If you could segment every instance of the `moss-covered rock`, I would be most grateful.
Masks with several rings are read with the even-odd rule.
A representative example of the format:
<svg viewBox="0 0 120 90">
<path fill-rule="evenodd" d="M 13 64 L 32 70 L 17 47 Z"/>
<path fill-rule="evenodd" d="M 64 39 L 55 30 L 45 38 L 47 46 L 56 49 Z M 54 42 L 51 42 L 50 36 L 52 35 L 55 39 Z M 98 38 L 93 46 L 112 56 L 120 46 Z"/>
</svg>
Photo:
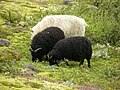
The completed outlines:
<svg viewBox="0 0 120 90">
<path fill-rule="evenodd" d="M 11 48 L 7 47 L 0 47 L 0 60 L 15 60 L 13 59 L 17 60 L 21 60 L 19 59 L 23 56 L 21 56 L 21 52 L 13 49 L 13 51 Z"/>
<path fill-rule="evenodd" d="M 6 40 L 7 39 L 0 38 L 0 46 L 9 46 L 10 45 L 10 41 Z"/>
</svg>

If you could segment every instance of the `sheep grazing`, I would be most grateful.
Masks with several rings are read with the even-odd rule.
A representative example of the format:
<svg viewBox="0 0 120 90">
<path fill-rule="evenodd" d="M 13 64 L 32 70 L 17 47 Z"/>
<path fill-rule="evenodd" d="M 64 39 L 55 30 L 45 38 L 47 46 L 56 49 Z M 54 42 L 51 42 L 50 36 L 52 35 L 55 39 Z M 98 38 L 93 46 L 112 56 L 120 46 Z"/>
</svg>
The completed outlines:
<svg viewBox="0 0 120 90">
<path fill-rule="evenodd" d="M 53 47 L 59 40 L 64 39 L 65 35 L 64 37 L 64 33 L 60 28 L 56 27 L 51 27 L 47 28 L 44 30 L 35 35 L 30 46 L 30 51 L 32 56 L 32 60 L 33 62 L 36 61 L 37 57 L 41 63 L 42 59 L 42 58 L 45 54 L 47 56 L 48 52 L 51 50 L 52 50 Z M 47 59 L 47 57 L 45 58 Z"/>
<path fill-rule="evenodd" d="M 51 67 L 51 65 L 57 64 L 57 60 L 64 60 L 64 58 L 75 61 L 79 61 L 80 62 L 79 67 L 82 63 L 83 65 L 84 59 L 87 59 L 88 65 L 89 68 L 90 66 L 90 61 L 92 54 L 92 45 L 90 41 L 86 38 L 85 37 L 75 36 L 77 37 L 72 37 L 64 39 L 61 40 L 57 42 L 53 48 L 54 49 L 50 51 L 47 56 L 48 56 L 49 62 Z"/>
<path fill-rule="evenodd" d="M 68 15 L 51 15 L 44 17 L 41 21 L 36 24 L 38 25 L 36 25 L 31 29 L 33 32 L 31 38 L 32 40 L 33 38 L 37 33 L 42 31 L 43 30 L 48 27 L 55 26 L 53 27 L 58 27 L 62 30 L 63 30 L 64 33 L 66 38 L 68 37 L 79 36 L 84 36 L 85 32 L 85 27 L 88 26 L 84 19 L 80 18 L 76 16 Z"/>
</svg>

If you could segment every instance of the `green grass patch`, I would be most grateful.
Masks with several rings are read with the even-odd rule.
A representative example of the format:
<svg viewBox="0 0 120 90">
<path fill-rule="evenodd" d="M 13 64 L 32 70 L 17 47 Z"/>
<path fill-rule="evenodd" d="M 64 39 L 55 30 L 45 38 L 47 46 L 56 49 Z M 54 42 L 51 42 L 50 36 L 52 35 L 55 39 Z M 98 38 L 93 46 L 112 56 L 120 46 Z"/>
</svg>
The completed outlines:
<svg viewBox="0 0 120 90">
<path fill-rule="evenodd" d="M 119 19 L 118 8 L 119 6 L 117 0 L 111 1 L 112 2 L 106 1 L 99 1 L 93 2 L 88 0 L 86 1 L 71 0 L 73 5 L 72 6 L 64 5 L 61 0 L 56 0 L 55 2 L 47 0 L 46 4 L 41 6 L 39 4 L 42 0 L 2 0 L 0 3 L 1 12 L 0 13 L 0 38 L 4 38 L 10 41 L 11 45 L 7 47 L 0 47 L 0 90 L 37 90 L 37 89 L 42 90 L 76 90 L 80 89 L 89 90 L 93 89 L 96 90 L 100 89 L 105 90 L 120 90 L 120 59 L 119 61 L 120 55 L 119 40 L 119 36 L 118 17 Z M 43 62 L 36 62 L 32 63 L 31 56 L 29 49 L 31 33 L 29 28 L 34 26 L 38 22 L 45 16 L 51 14 L 66 14 L 75 15 L 84 18 L 89 25 L 86 29 L 86 36 L 92 41 L 94 54 L 91 60 L 91 68 L 88 68 L 87 60 L 86 59 L 83 66 L 79 66 L 79 62 L 69 61 L 70 66 L 66 66 L 65 62 L 59 62 L 60 67 L 55 66 L 55 71 L 51 70 L 48 62 L 44 60 Z M 34 72 L 30 70 L 26 70 L 24 66 L 33 65 L 37 70 Z M 91 7 L 92 5 L 98 8 L 98 9 Z"/>
</svg>

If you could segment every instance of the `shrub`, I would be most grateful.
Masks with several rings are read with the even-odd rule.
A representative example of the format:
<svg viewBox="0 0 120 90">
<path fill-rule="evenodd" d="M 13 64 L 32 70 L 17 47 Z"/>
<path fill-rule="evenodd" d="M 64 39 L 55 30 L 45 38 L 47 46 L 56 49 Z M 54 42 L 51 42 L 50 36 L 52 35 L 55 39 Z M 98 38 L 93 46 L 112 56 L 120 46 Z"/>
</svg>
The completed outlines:
<svg viewBox="0 0 120 90">
<path fill-rule="evenodd" d="M 103 44 L 96 43 L 98 44 L 94 45 L 93 46 L 93 55 L 92 53 L 93 58 L 98 57 L 96 58 L 100 58 L 107 59 L 114 58 L 117 57 L 115 58 L 120 58 L 119 55 L 119 49 L 115 47 L 109 45 L 111 44 L 107 43 L 107 45 Z"/>
</svg>

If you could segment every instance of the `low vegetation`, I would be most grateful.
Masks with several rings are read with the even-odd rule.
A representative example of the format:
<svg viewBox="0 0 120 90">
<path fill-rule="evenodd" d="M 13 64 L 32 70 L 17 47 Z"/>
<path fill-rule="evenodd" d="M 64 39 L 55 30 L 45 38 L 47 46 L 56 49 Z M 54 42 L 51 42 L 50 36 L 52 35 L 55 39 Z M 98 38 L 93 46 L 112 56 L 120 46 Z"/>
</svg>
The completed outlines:
<svg viewBox="0 0 120 90">
<path fill-rule="evenodd" d="M 120 36 L 119 31 L 120 33 L 119 20 L 120 16 L 119 9 L 120 8 L 119 4 L 119 0 L 108 1 L 104 0 L 95 1 L 89 0 L 71 0 L 70 4 L 67 5 L 62 2 L 62 0 L 0 0 L 0 7 L 1 8 L 0 15 L 0 38 L 8 39 L 11 43 L 9 47 L 4 46 L 0 46 L 0 89 L 5 90 L 62 90 L 119 90 L 120 88 Z M 84 18 L 89 25 L 86 29 L 85 35 L 92 41 L 93 45 L 93 55 L 91 61 L 91 68 L 87 68 L 87 62 L 85 59 L 84 65 L 79 67 L 79 62 L 69 61 L 70 66 L 66 66 L 64 62 L 59 63 L 60 67 L 55 66 L 55 71 L 52 71 L 47 61 L 39 62 L 32 62 L 30 53 L 29 48 L 31 33 L 30 29 L 45 16 L 52 14 L 66 14 L 75 15 Z M 29 70 L 25 68 L 30 65 L 35 68 L 35 71 Z"/>
</svg>

